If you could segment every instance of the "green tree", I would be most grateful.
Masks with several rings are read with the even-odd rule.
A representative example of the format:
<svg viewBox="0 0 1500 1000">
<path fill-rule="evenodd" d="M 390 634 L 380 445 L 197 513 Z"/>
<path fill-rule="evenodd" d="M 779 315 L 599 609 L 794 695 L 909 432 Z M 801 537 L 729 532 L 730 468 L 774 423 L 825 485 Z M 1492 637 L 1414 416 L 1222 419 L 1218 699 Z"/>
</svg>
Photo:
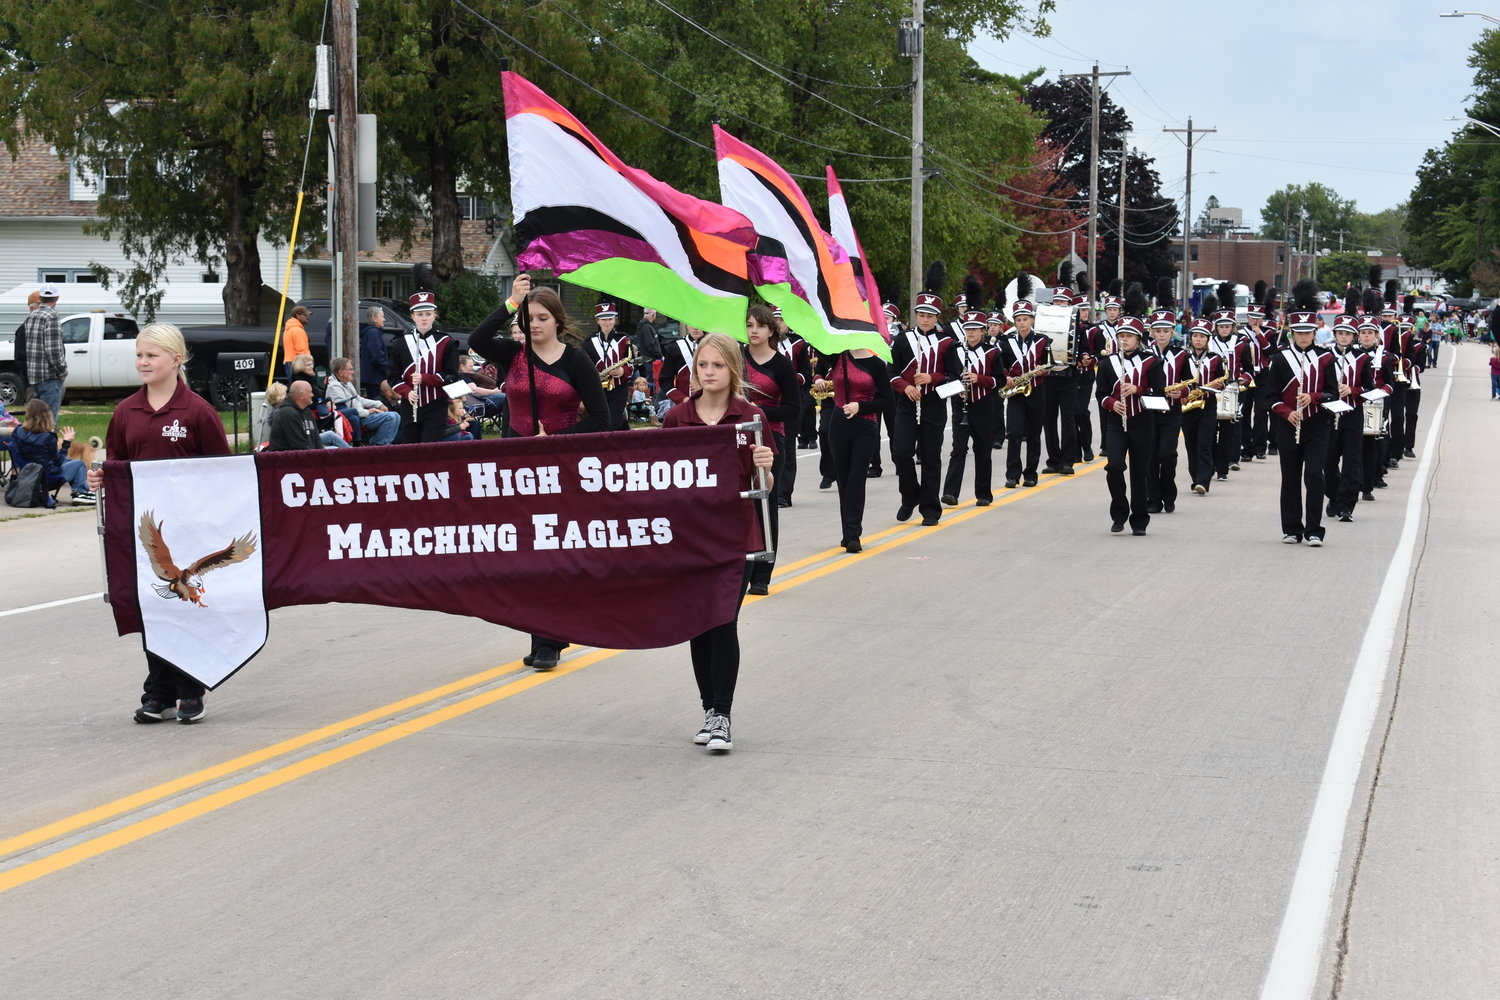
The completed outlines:
<svg viewBox="0 0 1500 1000">
<path fill-rule="evenodd" d="M 1404 202 L 1395 207 L 1375 213 L 1354 212 L 1351 223 L 1352 233 L 1349 238 L 1354 247 L 1365 250 L 1374 250 L 1386 254 L 1407 255 L 1410 240 L 1406 230 L 1408 204 Z"/>
<path fill-rule="evenodd" d="M 1300 232 L 1306 244 L 1316 234 L 1321 246 L 1337 245 L 1338 232 L 1352 233 L 1356 202 L 1341 197 L 1332 189 L 1318 182 L 1311 182 L 1305 185 L 1290 185 L 1270 195 L 1261 213 L 1262 222 L 1261 235 L 1264 239 L 1285 240 L 1289 229 L 1294 245 Z"/>
<path fill-rule="evenodd" d="M 171 259 L 186 257 L 212 268 L 224 264 L 226 318 L 232 323 L 258 323 L 261 265 L 256 241 L 264 232 L 273 242 L 288 232 L 307 127 L 306 103 L 313 75 L 313 49 L 323 5 L 306 0 L 240 0 L 229 9 L 186 0 L 163 0 L 149 10 L 127 0 L 14 0 L 12 52 L 31 72 L 0 72 L 0 100 L 10 113 L 4 127 L 7 147 L 39 137 L 98 174 L 107 166 L 124 181 L 101 192 L 93 232 L 115 238 L 136 264 L 126 272 L 105 276 L 120 281 L 122 300 L 150 317 L 160 299 L 160 275 Z"/>
<path fill-rule="evenodd" d="M 1362 252 L 1349 251 L 1330 253 L 1319 257 L 1317 265 L 1317 275 L 1319 286 L 1343 298 L 1346 286 L 1352 286 L 1358 289 L 1362 288 L 1367 279 L 1371 260 Z"/>
</svg>

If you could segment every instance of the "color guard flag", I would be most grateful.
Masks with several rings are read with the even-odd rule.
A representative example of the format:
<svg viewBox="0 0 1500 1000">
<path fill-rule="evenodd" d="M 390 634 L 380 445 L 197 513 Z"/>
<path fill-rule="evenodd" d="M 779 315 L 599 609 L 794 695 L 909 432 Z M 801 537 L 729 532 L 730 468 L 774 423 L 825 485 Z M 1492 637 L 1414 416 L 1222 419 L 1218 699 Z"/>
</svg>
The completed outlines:
<svg viewBox="0 0 1500 1000">
<path fill-rule="evenodd" d="M 862 247 L 856 235 L 846 201 L 837 178 L 831 165 L 826 165 L 826 173 L 829 196 L 829 217 L 832 234 L 837 242 L 846 249 L 864 300 L 880 334 L 886 342 L 890 342 L 890 334 L 879 291 L 872 272 L 868 267 Z"/>
<path fill-rule="evenodd" d="M 750 289 L 747 254 L 757 244 L 753 225 L 743 215 L 719 204 L 685 195 L 642 170 L 626 165 L 563 107 L 517 73 L 502 72 L 519 267 L 551 270 L 565 280 L 652 307 L 688 325 L 743 337 Z"/>
<path fill-rule="evenodd" d="M 792 178 L 773 160 L 714 125 L 722 201 L 750 219 L 761 238 L 752 257 L 751 282 L 766 300 L 780 306 L 787 324 L 821 353 L 832 355 L 851 348 L 866 347 L 889 361 L 891 351 L 879 333 L 844 247 L 820 227 L 809 202 Z"/>
</svg>

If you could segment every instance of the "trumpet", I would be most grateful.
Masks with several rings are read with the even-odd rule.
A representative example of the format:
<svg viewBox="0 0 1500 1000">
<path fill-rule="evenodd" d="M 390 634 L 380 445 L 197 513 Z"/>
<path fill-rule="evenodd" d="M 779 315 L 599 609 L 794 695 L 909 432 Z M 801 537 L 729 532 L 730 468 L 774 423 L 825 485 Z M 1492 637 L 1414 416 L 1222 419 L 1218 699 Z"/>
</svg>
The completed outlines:
<svg viewBox="0 0 1500 1000">
<path fill-rule="evenodd" d="M 1000 391 L 1000 397 L 1008 399 L 1018 395 L 1025 397 L 1030 395 L 1035 386 L 1035 380 L 1047 371 L 1048 365 L 1041 365 L 1030 370 L 1015 378 L 1013 383 Z"/>
<path fill-rule="evenodd" d="M 626 354 L 619 361 L 600 372 L 601 387 L 606 391 L 614 390 L 617 385 L 617 380 L 623 368 L 628 365 L 633 365 L 637 358 L 633 343 L 627 347 Z"/>
</svg>

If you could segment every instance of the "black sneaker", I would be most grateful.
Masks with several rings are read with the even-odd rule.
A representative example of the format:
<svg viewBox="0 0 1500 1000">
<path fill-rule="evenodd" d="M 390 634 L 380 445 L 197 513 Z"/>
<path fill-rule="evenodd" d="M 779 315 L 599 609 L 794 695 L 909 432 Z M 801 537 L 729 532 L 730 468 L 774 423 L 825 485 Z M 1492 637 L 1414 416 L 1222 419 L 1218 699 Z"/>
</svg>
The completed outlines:
<svg viewBox="0 0 1500 1000">
<path fill-rule="evenodd" d="M 1348 523 L 1353 521 L 1352 511 L 1346 510 L 1338 514 L 1338 520 L 1345 523 Z"/>
<path fill-rule="evenodd" d="M 1085 448 L 1083 454 L 1083 460 L 1085 463 L 1094 461 L 1096 456 L 1092 449 Z"/>
<path fill-rule="evenodd" d="M 97 495 L 91 491 L 84 490 L 72 493 L 70 502 L 74 505 L 97 505 Z"/>
<path fill-rule="evenodd" d="M 730 721 L 727 716 L 715 714 L 710 729 L 710 734 L 706 744 L 707 749 L 711 752 L 722 752 L 732 750 L 733 746 L 730 730 Z"/>
<path fill-rule="evenodd" d="M 922 526 L 936 526 L 939 522 L 939 518 L 935 516 L 924 516 L 922 522 Z"/>
<path fill-rule="evenodd" d="M 1028 488 L 1037 486 L 1037 478 L 1033 476 L 1032 477 L 1028 477 L 1023 480 L 1023 487 Z"/>
<path fill-rule="evenodd" d="M 943 505 L 952 507 L 958 505 L 958 499 L 955 495 L 949 494 L 945 494 L 940 497 L 940 501 Z"/>
<path fill-rule="evenodd" d="M 1145 528 L 1140 527 L 1131 529 L 1134 536 L 1144 536 L 1147 532 Z"/>
<path fill-rule="evenodd" d="M 716 713 L 711 709 L 706 709 L 702 726 L 693 738 L 693 742 L 698 745 L 707 745 L 711 737 L 713 723 L 716 717 Z"/>
<path fill-rule="evenodd" d="M 144 699 L 134 714 L 134 718 L 137 723 L 148 724 L 163 722 L 173 707 L 157 699 Z"/>
<path fill-rule="evenodd" d="M 530 657 L 532 666 L 538 671 L 548 671 L 554 669 L 558 666 L 560 658 L 560 652 L 557 648 L 550 646 L 539 646 Z"/>
<path fill-rule="evenodd" d="M 1361 498 L 1364 501 L 1369 502 L 1373 502 L 1375 498 L 1373 492 L 1367 490 L 1362 493 Z"/>
<path fill-rule="evenodd" d="M 1018 480 L 1014 479 L 1006 479 L 1003 486 L 1008 489 L 1013 489 L 1018 487 Z"/>
<path fill-rule="evenodd" d="M 205 714 L 204 700 L 200 698 L 185 698 L 179 700 L 176 713 L 178 723 L 189 724 L 201 720 Z"/>
<path fill-rule="evenodd" d="M 1175 513 L 1175 501 L 1165 501 L 1163 505 L 1163 512 L 1167 514 Z"/>
<path fill-rule="evenodd" d="M 793 505 L 791 499 L 787 498 L 778 498 L 777 502 L 778 508 L 789 508 Z"/>
<path fill-rule="evenodd" d="M 849 553 L 858 553 L 862 551 L 862 544 L 858 539 L 846 541 L 842 543 L 844 549 Z"/>
<path fill-rule="evenodd" d="M 882 468 L 872 466 L 867 470 L 866 477 L 870 479 L 879 478 L 882 476 Z"/>
<path fill-rule="evenodd" d="M 1060 473 L 1060 466 L 1048 463 L 1041 470 L 1042 474 L 1052 475 Z"/>
<path fill-rule="evenodd" d="M 826 478 L 821 479 L 819 490 L 826 490 L 832 487 L 835 481 L 833 478 Z"/>
<path fill-rule="evenodd" d="M 752 583 L 749 587 L 747 593 L 754 596 L 767 596 L 769 592 L 768 584 L 760 583 Z"/>
<path fill-rule="evenodd" d="M 1308 545 L 1311 547 L 1321 547 L 1324 543 L 1324 538 L 1320 535 L 1309 535 L 1306 540 Z"/>
<path fill-rule="evenodd" d="M 1121 520 L 1117 520 L 1112 522 L 1110 530 L 1113 533 L 1123 533 L 1125 521 Z"/>
<path fill-rule="evenodd" d="M 895 517 L 898 522 L 904 522 L 910 519 L 915 509 L 914 505 L 904 504 L 903 502 L 899 507 Z"/>
<path fill-rule="evenodd" d="M 1060 474 L 1065 477 L 1075 475 L 1075 469 L 1073 465 L 1068 464 L 1061 467 Z"/>
<path fill-rule="evenodd" d="M 1408 458 L 1415 459 L 1416 457 L 1412 448 L 1408 448 L 1403 451 L 1403 457 Z"/>
</svg>

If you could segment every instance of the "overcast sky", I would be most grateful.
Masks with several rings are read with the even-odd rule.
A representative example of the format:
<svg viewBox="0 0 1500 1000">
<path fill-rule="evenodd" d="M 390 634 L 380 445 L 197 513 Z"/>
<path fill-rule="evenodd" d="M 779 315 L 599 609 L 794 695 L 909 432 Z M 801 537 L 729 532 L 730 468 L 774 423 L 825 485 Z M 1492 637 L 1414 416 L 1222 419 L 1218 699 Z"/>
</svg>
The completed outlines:
<svg viewBox="0 0 1500 1000">
<path fill-rule="evenodd" d="M 1267 196 L 1289 184 L 1324 183 L 1366 212 L 1377 212 L 1407 199 L 1425 150 L 1443 143 L 1460 124 L 1443 119 L 1461 114 L 1472 89 L 1473 72 L 1466 64 L 1471 45 L 1489 23 L 1480 17 L 1439 18 L 1455 5 L 1418 0 L 1261 0 L 1255 4 L 1137 0 L 1128 4 L 1098 0 L 1057 0 L 1050 37 L 979 38 L 969 49 L 978 64 L 993 71 L 1017 75 L 1043 66 L 1049 80 L 1065 73 L 1130 69 L 1132 76 L 1110 78 L 1106 89 L 1133 121 L 1132 146 L 1154 157 L 1167 195 L 1182 199 L 1186 169 L 1184 143 L 1163 127 L 1216 128 L 1194 144 L 1193 216 L 1213 194 L 1222 205 L 1244 209 L 1246 226 L 1256 226 Z M 1490 10 L 1469 0 L 1459 10 L 1479 9 L 1500 18 L 1500 0 Z"/>
</svg>

